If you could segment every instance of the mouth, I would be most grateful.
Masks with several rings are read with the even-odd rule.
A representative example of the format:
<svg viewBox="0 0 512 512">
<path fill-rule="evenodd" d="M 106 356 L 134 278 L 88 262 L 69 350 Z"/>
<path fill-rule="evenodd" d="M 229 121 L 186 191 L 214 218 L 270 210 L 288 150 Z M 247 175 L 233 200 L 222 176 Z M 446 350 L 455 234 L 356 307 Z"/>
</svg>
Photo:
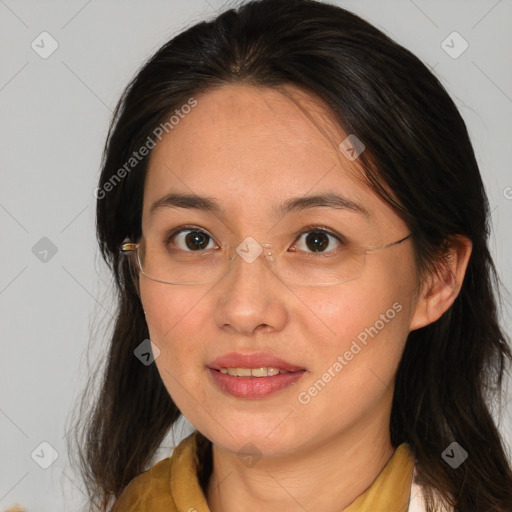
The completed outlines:
<svg viewBox="0 0 512 512">
<path fill-rule="evenodd" d="M 284 374 L 295 373 L 281 369 L 272 367 L 246 368 L 238 368 L 240 367 L 230 368 L 222 367 L 218 370 L 221 373 L 236 377 L 245 378 L 250 378 L 252 377 L 259 378 Z"/>
<path fill-rule="evenodd" d="M 307 373 L 306 369 L 290 363 L 269 354 L 245 354 L 231 353 L 220 357 L 208 365 L 207 369 L 217 387 L 223 392 L 239 398 L 255 399 L 262 398 L 282 390 L 295 383 Z"/>
<path fill-rule="evenodd" d="M 307 373 L 305 369 L 294 372 L 286 372 L 264 377 L 244 376 L 235 376 L 224 373 L 219 370 L 209 368 L 208 372 L 211 377 L 213 384 L 224 394 L 230 395 L 237 398 L 250 399 L 262 399 L 283 390 L 296 383 Z"/>
<path fill-rule="evenodd" d="M 211 369 L 213 369 L 229 375 L 243 377 L 264 377 L 276 375 L 280 373 L 290 373 L 305 370 L 305 368 L 288 362 L 278 357 L 271 354 L 263 353 L 246 354 L 238 353 L 229 353 L 219 357 L 207 365 Z"/>
</svg>

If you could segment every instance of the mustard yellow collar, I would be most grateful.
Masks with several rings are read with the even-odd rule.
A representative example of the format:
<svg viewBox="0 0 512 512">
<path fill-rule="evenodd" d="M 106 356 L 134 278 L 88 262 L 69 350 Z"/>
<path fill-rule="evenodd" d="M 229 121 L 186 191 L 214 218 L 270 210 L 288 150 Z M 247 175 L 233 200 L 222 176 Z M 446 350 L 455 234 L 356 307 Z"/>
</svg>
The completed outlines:
<svg viewBox="0 0 512 512">
<path fill-rule="evenodd" d="M 358 497 L 347 507 L 339 512 L 406 512 L 408 508 L 414 465 L 414 456 L 408 444 L 404 443 L 397 447 L 393 455 L 371 486 Z M 196 431 L 182 442 L 174 451 L 172 458 L 171 476 L 170 487 L 178 511 L 184 511 L 194 509 L 198 512 L 210 512 L 203 492 L 200 486 L 197 476 L 197 468 L 199 463 L 196 444 L 198 437 L 203 435 Z"/>
</svg>

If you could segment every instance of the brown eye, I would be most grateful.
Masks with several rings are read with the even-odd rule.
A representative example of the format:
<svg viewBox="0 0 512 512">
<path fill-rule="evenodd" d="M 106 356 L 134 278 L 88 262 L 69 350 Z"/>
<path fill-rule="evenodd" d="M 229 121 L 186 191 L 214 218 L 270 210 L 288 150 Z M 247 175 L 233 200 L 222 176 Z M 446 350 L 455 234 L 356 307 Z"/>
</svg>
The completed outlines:
<svg viewBox="0 0 512 512">
<path fill-rule="evenodd" d="M 182 230 L 169 238 L 177 248 L 186 251 L 199 251 L 211 248 L 216 248 L 215 243 L 210 248 L 210 242 L 213 243 L 213 238 L 202 231 L 198 230 Z"/>
<path fill-rule="evenodd" d="M 316 230 L 303 233 L 302 234 L 294 246 L 299 250 L 307 252 L 318 253 L 329 252 L 338 248 L 341 244 L 340 240 L 337 237 L 322 230 Z"/>
</svg>

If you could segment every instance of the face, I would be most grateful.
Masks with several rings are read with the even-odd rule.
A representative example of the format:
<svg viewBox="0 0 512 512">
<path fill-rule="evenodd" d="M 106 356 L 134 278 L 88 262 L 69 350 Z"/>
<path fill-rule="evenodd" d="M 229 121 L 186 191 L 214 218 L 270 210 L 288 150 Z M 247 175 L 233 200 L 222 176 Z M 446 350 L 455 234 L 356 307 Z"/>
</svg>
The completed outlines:
<svg viewBox="0 0 512 512">
<path fill-rule="evenodd" d="M 140 291 L 151 339 L 161 352 L 155 361 L 166 389 L 185 417 L 218 447 L 236 453 L 250 442 L 261 454 L 289 454 L 311 448 L 330 438 L 363 431 L 377 418 L 385 425 L 390 412 L 394 377 L 414 317 L 417 274 L 410 240 L 386 249 L 368 253 L 358 278 L 333 286 L 306 286 L 286 283 L 276 277 L 262 257 L 249 263 L 236 253 L 230 272 L 215 283 L 188 285 L 164 284 L 140 275 Z M 357 159 L 351 160 L 337 147 L 346 137 L 321 101 L 289 85 L 283 94 L 274 89 L 229 85 L 196 96 L 197 104 L 157 145 L 152 154 L 145 183 L 142 226 L 144 237 L 160 238 L 172 227 L 193 225 L 213 238 L 211 247 L 236 247 L 248 237 L 285 253 L 290 247 L 319 256 L 305 240 L 311 224 L 322 226 L 357 245 L 375 246 L 397 241 L 409 234 L 406 224 L 363 182 Z M 223 375 L 212 367 L 217 358 L 229 353 L 273 355 L 302 371 L 276 377 L 286 386 L 267 393 L 272 377 L 230 392 L 218 384 L 220 379 L 245 379 Z M 321 205 L 285 212 L 278 209 L 285 201 L 333 192 L 359 206 L 361 210 Z M 170 193 L 205 196 L 219 203 L 219 212 L 173 205 L 151 209 L 152 205 Z M 173 238 L 174 248 L 190 252 L 182 236 Z M 327 251 L 337 249 L 336 239 L 323 237 Z"/>
</svg>

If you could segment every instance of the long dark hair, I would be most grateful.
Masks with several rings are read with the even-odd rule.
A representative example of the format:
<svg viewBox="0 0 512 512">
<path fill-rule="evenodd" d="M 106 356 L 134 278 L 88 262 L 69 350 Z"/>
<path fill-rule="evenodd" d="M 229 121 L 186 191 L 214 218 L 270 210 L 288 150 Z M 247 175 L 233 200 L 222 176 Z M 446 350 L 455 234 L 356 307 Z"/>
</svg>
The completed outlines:
<svg viewBox="0 0 512 512">
<path fill-rule="evenodd" d="M 511 355 L 509 342 L 498 322 L 499 281 L 487 244 L 490 231 L 488 202 L 465 123 L 443 86 L 419 59 L 361 18 L 337 6 L 310 0 L 253 0 L 221 14 L 211 21 L 198 23 L 170 40 L 143 66 L 125 90 L 115 110 L 105 147 L 97 195 L 97 234 L 101 252 L 114 277 L 118 308 L 98 395 L 89 409 L 85 393 L 74 430 L 82 475 L 94 510 L 108 511 L 109 501 L 118 497 L 130 480 L 148 468 L 157 448 L 181 414 L 163 385 L 155 364 L 144 366 L 134 355 L 135 348 L 149 335 L 136 285 L 128 262 L 118 252 L 125 236 L 137 240 L 141 234 L 142 199 L 148 155 L 131 160 L 141 147 L 156 139 L 154 130 L 196 95 L 226 84 L 247 84 L 271 88 L 291 84 L 325 100 L 346 133 L 355 134 L 367 147 L 359 157 L 367 182 L 404 219 L 413 235 L 413 245 L 420 272 L 435 270 L 456 234 L 470 238 L 473 249 L 462 288 L 451 308 L 438 321 L 410 333 L 397 373 L 390 427 L 392 445 L 408 442 L 415 452 L 419 482 L 425 486 L 431 509 L 437 493 L 460 512 L 512 511 L 512 473 L 506 449 L 489 409 L 492 400 L 502 400 L 502 378 Z M 458 469 L 451 469 L 440 455 L 455 440 L 470 454 Z"/>
</svg>

